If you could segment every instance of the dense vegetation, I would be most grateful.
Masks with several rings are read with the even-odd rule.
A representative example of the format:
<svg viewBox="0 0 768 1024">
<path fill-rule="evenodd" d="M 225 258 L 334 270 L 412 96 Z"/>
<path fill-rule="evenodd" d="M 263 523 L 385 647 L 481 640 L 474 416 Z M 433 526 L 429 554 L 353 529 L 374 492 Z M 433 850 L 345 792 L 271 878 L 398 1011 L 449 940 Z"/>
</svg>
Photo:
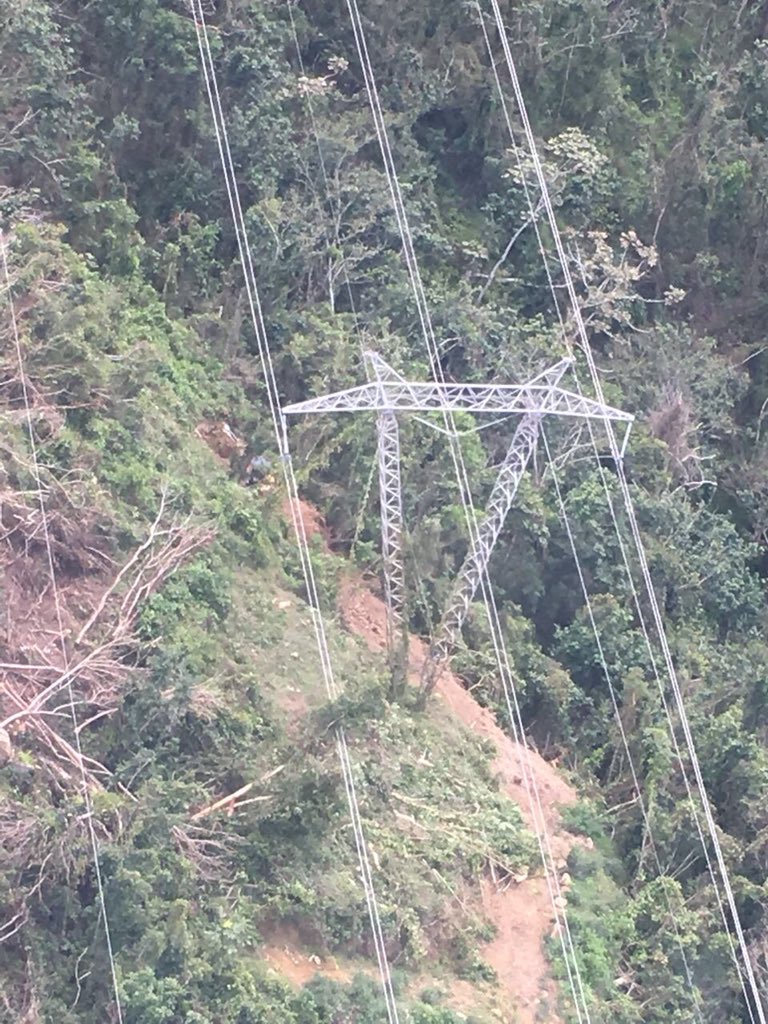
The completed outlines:
<svg viewBox="0 0 768 1024">
<path fill-rule="evenodd" d="M 20 0 L 0 16 L 0 205 L 71 656 L 93 665 L 75 680 L 83 719 L 109 710 L 82 731 L 84 751 L 110 773 L 94 791 L 94 812 L 126 1024 L 323 1024 L 382 1020 L 376 985 L 363 975 L 348 984 L 318 978 L 298 991 L 259 961 L 260 942 L 288 922 L 319 947 L 353 958 L 371 955 L 331 728 L 341 718 L 352 736 L 399 987 L 413 1024 L 454 1024 L 439 987 L 408 987 L 430 960 L 448 975 L 482 980 L 483 918 L 456 914 L 446 890 L 498 863 L 514 871 L 536 863 L 532 840 L 493 780 L 487 750 L 458 737 L 434 714 L 390 699 L 383 666 L 335 626 L 330 633 L 347 696 L 331 709 L 322 697 L 300 577 L 278 490 L 242 487 L 243 462 L 273 444 L 189 12 L 169 0 Z M 768 268 L 768 6 L 703 0 L 528 0 L 502 4 L 611 401 L 637 413 L 630 479 L 756 972 L 768 1001 L 768 641 L 765 618 L 768 526 L 766 275 Z M 586 797 L 569 822 L 594 838 L 594 850 L 574 856 L 571 919 L 595 1020 L 650 1024 L 691 1021 L 691 1003 L 668 910 L 671 902 L 708 1023 L 748 1021 L 622 566 L 597 464 L 578 449 L 559 471 L 631 749 L 641 774 L 662 876 L 650 848 L 548 473 L 527 482 L 492 568 L 530 737 L 571 769 Z M 361 381 L 360 340 L 416 375 L 428 366 L 343 2 L 307 0 L 294 7 L 303 72 L 283 0 L 223 0 L 211 14 L 211 30 L 281 393 L 286 401 Z M 546 278 L 530 223 L 499 262 L 528 213 L 473 7 L 458 0 L 388 1 L 363 11 L 447 376 L 510 380 L 563 354 Z M 10 729 L 14 755 L 0 770 L 0 869 L 7 939 L 0 947 L 0 1020 L 94 1024 L 114 1018 L 91 852 L 76 773 L 39 721 Z M 59 663 L 49 638 L 55 626 L 11 324 L 4 312 L 0 358 L 0 485 L 4 579 L 3 663 Z M 294 429 L 302 488 L 327 519 L 336 552 L 376 569 L 377 510 L 371 496 L 372 424 L 352 419 Z M 412 424 L 403 441 L 411 558 L 422 584 L 410 612 L 414 631 L 428 632 L 467 546 L 445 444 Z M 505 716 L 481 615 L 471 621 L 460 667 L 483 701 Z M 507 435 L 504 425 L 466 441 L 474 490 L 486 494 Z M 399 795 L 439 810 L 428 851 L 391 813 Z M 231 819 L 191 821 L 191 813 L 253 781 L 258 799 Z M 217 458 L 195 428 L 224 420 L 246 444 Z M 330 619 L 340 562 L 318 547 L 314 555 Z M 3 719 L 30 675 L 7 669 L 0 698 Z M 553 432 L 559 452 L 573 439 Z"/>
</svg>

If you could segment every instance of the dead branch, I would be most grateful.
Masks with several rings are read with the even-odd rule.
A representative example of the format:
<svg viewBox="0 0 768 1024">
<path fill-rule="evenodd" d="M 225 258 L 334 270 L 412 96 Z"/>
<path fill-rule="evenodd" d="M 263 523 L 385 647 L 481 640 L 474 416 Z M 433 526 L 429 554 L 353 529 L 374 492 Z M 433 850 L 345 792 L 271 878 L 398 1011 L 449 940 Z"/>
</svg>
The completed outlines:
<svg viewBox="0 0 768 1024">
<path fill-rule="evenodd" d="M 29 546 L 38 542 L 39 521 L 28 507 L 14 495 L 11 520 L 3 519 L 6 535 L 0 538 L 13 553 L 6 566 L 9 579 L 15 579 L 29 609 L 24 619 L 8 624 L 8 656 L 0 668 L 0 706 L 5 713 L 2 727 L 35 739 L 40 762 L 52 785 L 64 793 L 84 785 L 96 792 L 110 773 L 98 760 L 85 754 L 61 732 L 60 720 L 74 720 L 73 707 L 78 704 L 89 710 L 80 722 L 72 722 L 77 736 L 115 710 L 126 671 L 126 658 L 137 646 L 136 625 L 143 603 L 165 580 L 213 537 L 212 530 L 193 526 L 187 521 L 164 521 L 164 499 L 147 536 L 102 591 L 94 607 L 72 641 L 65 638 L 60 657 L 50 649 L 50 637 L 58 635 L 51 609 L 55 598 L 48 584 L 41 591 L 27 563 L 34 555 Z M 64 836 L 55 836 L 21 805 L 7 801 L 0 810 L 0 847 L 14 852 L 4 860 L 4 869 L 17 865 L 20 878 L 35 862 L 40 865 L 37 878 L 10 899 L 7 921 L 0 923 L 0 942 L 11 940 L 22 930 L 28 918 L 28 904 L 48 879 L 72 871 L 72 829 L 85 830 L 87 823 L 83 814 L 72 821 Z M 177 838 L 203 878 L 223 878 L 227 861 L 222 841 L 211 833 L 190 831 Z M 31 619 L 40 643 L 23 642 L 20 630 Z M 8 532 L 23 538 L 21 564 L 18 549 L 12 550 Z M 93 819 L 94 826 L 108 839 L 109 833 L 102 822 Z M 64 690 L 66 699 L 53 709 L 50 702 Z M 72 621 L 65 588 L 59 598 Z M 61 538 L 67 537 L 67 525 L 62 519 Z M 19 575 L 19 564 L 29 578 Z"/>
<path fill-rule="evenodd" d="M 209 882 L 224 882 L 229 869 L 232 850 L 241 840 L 236 836 L 214 831 L 187 823 L 183 825 L 173 825 L 171 832 L 177 848 L 189 861 L 202 880 Z"/>
<path fill-rule="evenodd" d="M 86 823 L 83 815 L 59 820 L 53 825 L 46 809 L 7 799 L 0 808 L 0 847 L 3 851 L 3 873 L 9 884 L 7 918 L 0 926 L 0 943 L 9 941 L 22 929 L 28 918 L 31 901 L 40 894 L 45 884 L 54 878 L 69 880 L 73 872 L 81 869 L 80 856 L 88 848 Z"/>
<path fill-rule="evenodd" d="M 255 802 L 262 802 L 271 799 L 270 795 L 254 797 L 246 801 L 239 800 L 252 790 L 254 786 L 267 781 L 283 771 L 288 766 L 284 763 L 267 773 L 259 779 L 251 781 L 234 792 L 219 799 L 199 810 L 190 817 L 190 821 L 194 822 L 219 810 L 226 808 L 230 816 L 239 807 Z"/>
<path fill-rule="evenodd" d="M 2 727 L 42 714 L 50 700 L 63 689 L 78 684 L 88 704 L 95 706 L 98 714 L 109 713 L 125 671 L 125 654 L 135 643 L 136 622 L 142 605 L 180 566 L 212 539 L 213 530 L 192 525 L 187 521 L 163 525 L 165 497 L 146 538 L 126 562 L 103 592 L 98 602 L 73 642 L 74 654 L 65 668 L 37 663 L 34 667 L 20 666 L 26 677 L 27 700 L 11 699 L 16 711 L 0 722 Z M 28 693 L 37 674 L 55 670 L 57 677 L 36 692 Z M 90 635 L 98 624 L 109 638 L 93 645 Z M 0 692 L 10 696 L 9 684 L 4 684 Z M 46 660 L 45 652 L 39 652 L 42 663 Z"/>
<path fill-rule="evenodd" d="M 162 492 L 159 510 L 150 528 L 147 538 L 139 547 L 120 570 L 111 584 L 105 591 L 100 601 L 80 631 L 75 643 L 81 643 L 91 628 L 98 620 L 104 611 L 110 599 L 119 587 L 125 577 L 135 566 L 139 565 L 144 554 L 151 548 L 157 537 L 165 510 L 166 494 Z"/>
<path fill-rule="evenodd" d="M 33 712 L 31 717 L 23 699 L 16 691 L 10 682 L 6 681 L 4 685 L 5 694 L 20 710 L 19 714 L 28 719 L 30 728 L 36 733 L 46 749 L 53 753 L 60 760 L 64 760 L 73 765 L 92 788 L 101 788 L 101 783 L 94 777 L 94 773 L 106 776 L 112 774 L 96 760 L 85 755 L 81 756 L 73 746 L 44 720 L 39 712 Z"/>
<path fill-rule="evenodd" d="M 191 816 L 190 821 L 194 822 L 213 813 L 218 810 L 226 807 L 229 814 L 233 813 L 234 808 L 239 797 L 244 795 L 250 791 L 256 783 L 253 781 L 241 787 L 240 789 L 217 800 L 213 803 L 203 808 Z"/>
</svg>

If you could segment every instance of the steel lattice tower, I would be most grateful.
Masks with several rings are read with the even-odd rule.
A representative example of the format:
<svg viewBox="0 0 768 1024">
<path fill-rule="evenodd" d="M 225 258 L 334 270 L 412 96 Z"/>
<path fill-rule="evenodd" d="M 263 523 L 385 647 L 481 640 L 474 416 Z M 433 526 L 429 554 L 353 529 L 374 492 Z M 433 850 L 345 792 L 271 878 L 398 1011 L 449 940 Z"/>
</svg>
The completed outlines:
<svg viewBox="0 0 768 1024">
<path fill-rule="evenodd" d="M 561 388 L 560 381 L 572 363 L 566 358 L 525 383 L 514 385 L 409 382 L 393 370 L 377 353 L 367 352 L 365 357 L 373 379 L 366 384 L 284 407 L 283 415 L 371 412 L 376 414 L 384 591 L 387 611 L 387 646 L 395 686 L 402 684 L 407 667 L 406 578 L 404 559 L 404 530 L 398 414 L 437 412 L 449 415 L 454 412 L 521 416 L 497 475 L 482 522 L 478 526 L 432 641 L 422 675 L 422 687 L 428 694 L 454 651 L 467 615 L 521 481 L 535 451 L 543 417 L 599 420 L 626 424 L 623 453 L 633 419 L 632 415 Z"/>
</svg>

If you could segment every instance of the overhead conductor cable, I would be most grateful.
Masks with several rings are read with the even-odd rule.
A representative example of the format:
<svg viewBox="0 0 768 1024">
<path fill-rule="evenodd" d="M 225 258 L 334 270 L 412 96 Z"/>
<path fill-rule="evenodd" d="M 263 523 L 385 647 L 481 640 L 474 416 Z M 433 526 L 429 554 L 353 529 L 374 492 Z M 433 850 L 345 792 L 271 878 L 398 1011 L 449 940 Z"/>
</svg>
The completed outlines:
<svg viewBox="0 0 768 1024">
<path fill-rule="evenodd" d="M 555 463 L 550 452 L 546 431 L 542 428 L 542 440 L 546 458 L 551 470 L 561 517 L 567 535 L 604 678 L 606 683 L 624 751 L 627 758 L 643 821 L 659 876 L 664 875 L 649 815 L 621 714 L 617 695 L 605 657 L 600 633 L 594 614 L 566 505 L 560 487 Z M 573 348 L 567 333 L 550 267 L 547 253 L 538 223 L 538 215 L 543 206 L 542 199 L 534 204 L 517 143 L 506 98 L 498 72 L 482 9 L 478 3 L 477 10 L 491 69 L 516 162 L 529 213 L 530 223 L 534 231 L 566 351 L 572 356 Z M 665 884 L 664 894 L 697 1020 L 703 1023 L 701 1003 L 684 946 L 677 914 Z M 631 575 L 608 484 L 606 472 L 599 459 L 599 452 L 591 419 L 586 422 L 627 573 Z M 571 363 L 578 394 L 582 392 L 575 363 Z M 650 638 L 644 628 L 645 639 L 653 664 L 653 653 L 650 649 Z M 735 950 L 731 942 L 731 947 L 735 960 Z"/>
<path fill-rule="evenodd" d="M 266 386 L 269 409 L 289 500 L 326 691 L 331 701 L 340 694 L 334 675 L 303 518 L 301 514 L 297 485 L 291 459 L 265 323 L 260 301 L 251 251 L 244 218 L 205 17 L 200 0 L 191 0 L 191 4 L 205 82 L 246 288 L 249 309 Z M 363 829 L 351 760 L 344 730 L 340 726 L 336 731 L 337 746 L 352 822 L 356 849 L 372 931 L 389 1024 L 400 1024 L 367 845 Z"/>
<path fill-rule="evenodd" d="M 66 679 L 66 692 L 73 730 L 74 742 L 80 769 L 80 785 L 85 811 L 84 815 L 92 853 L 100 913 L 104 928 L 105 944 L 109 963 L 115 1013 L 119 1024 L 123 1024 L 123 1015 L 100 860 L 99 846 L 93 818 L 94 810 L 84 760 L 67 646 L 57 575 L 54 562 L 47 508 L 45 500 L 36 439 L 33 425 L 21 339 L 12 292 L 5 237 L 0 236 L 0 249 L 12 331 L 25 412 L 25 417 L 32 461 L 32 471 L 37 494 L 48 570 L 55 608 L 58 638 Z"/>
<path fill-rule="evenodd" d="M 561 925 L 559 937 L 578 1021 L 590 1020 L 586 996 L 557 874 L 548 830 L 535 777 L 531 774 L 527 759 L 527 744 L 510 661 L 503 642 L 499 616 L 486 567 L 482 574 L 481 590 L 488 617 L 494 652 L 516 741 L 521 745 L 520 766 L 536 827 L 535 831 L 545 871 L 545 876 L 555 918 Z M 433 374 L 438 381 L 445 383 L 439 351 L 433 329 L 410 230 L 373 71 L 357 0 L 346 0 L 390 190 L 403 244 L 404 254 Z M 471 544 L 477 549 L 478 526 L 477 517 L 471 499 L 467 473 L 450 411 L 444 410 L 444 417 L 451 436 L 451 453 L 458 481 Z"/>
<path fill-rule="evenodd" d="M 605 427 L 633 540 L 664 661 L 714 852 L 716 858 L 743 961 L 743 967 L 737 963 L 741 983 L 745 990 L 745 1001 L 751 1020 L 756 1014 L 761 1024 L 766 1024 L 766 1015 L 750 956 L 702 773 L 683 697 L 651 576 L 646 554 L 614 429 L 606 419 Z M 586 329 L 538 150 L 531 126 L 509 40 L 497 0 L 490 1 L 513 89 L 561 268 L 581 347 L 586 359 L 595 395 L 602 402 L 604 392 Z M 711 871 L 718 899 L 720 895 L 711 866 L 706 842 L 700 832 L 704 853 Z M 662 701 L 666 709 L 666 695 L 657 674 Z M 669 719 L 673 743 L 678 747 L 670 715 Z M 690 786 L 680 757 L 686 789 Z M 694 817 L 699 830 L 698 815 L 694 812 Z M 630 584 L 635 591 L 630 571 Z M 731 942 L 730 933 L 726 926 L 726 932 Z"/>
</svg>

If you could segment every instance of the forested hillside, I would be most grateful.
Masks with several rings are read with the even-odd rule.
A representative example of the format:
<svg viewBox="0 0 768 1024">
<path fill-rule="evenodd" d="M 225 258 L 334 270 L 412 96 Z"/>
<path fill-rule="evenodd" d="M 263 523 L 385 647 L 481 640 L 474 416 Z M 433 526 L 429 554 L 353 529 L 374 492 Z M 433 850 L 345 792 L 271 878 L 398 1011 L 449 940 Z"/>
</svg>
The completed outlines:
<svg viewBox="0 0 768 1024">
<path fill-rule="evenodd" d="M 542 782 L 588 1017 L 574 1004 L 528 812 L 503 730 L 511 726 L 486 621 L 478 608 L 468 623 L 453 675 L 424 703 L 414 686 L 392 687 L 382 647 L 376 445 L 372 416 L 298 418 L 289 431 L 340 698 L 327 701 L 286 499 L 191 11 L 182 0 L 19 0 L 0 9 L 0 224 L 7 267 L 0 266 L 0 1019 L 6 1024 L 373 1024 L 386 1018 L 335 738 L 342 725 L 350 748 L 402 1024 L 741 1023 L 766 1019 L 739 984 L 731 913 L 724 923 L 686 795 L 679 720 L 671 738 L 603 486 L 620 501 L 609 450 L 596 462 L 582 433 L 554 426 L 549 439 L 606 663 L 602 665 L 550 469 L 542 454 L 522 485 L 490 567 L 534 767 Z M 501 8 L 608 402 L 637 416 L 625 466 L 758 988 L 768 1013 L 768 637 L 764 596 L 768 569 L 768 4 L 746 0 L 500 0 Z M 410 379 L 431 373 L 347 8 L 341 0 L 219 0 L 204 6 L 280 397 L 285 404 L 364 382 L 361 347 L 375 349 Z M 551 243 L 528 157 L 517 163 L 486 51 L 481 15 L 506 81 L 495 22 L 465 0 L 365 0 L 360 9 L 446 379 L 510 383 L 539 372 L 566 354 L 554 302 L 535 227 Z M 411 631 L 422 654 L 468 548 L 465 522 L 445 436 L 404 420 L 402 445 Z M 481 514 L 511 433 L 506 421 L 462 438 L 473 500 Z M 253 481 L 247 466 L 265 455 L 273 470 Z"/>
</svg>

